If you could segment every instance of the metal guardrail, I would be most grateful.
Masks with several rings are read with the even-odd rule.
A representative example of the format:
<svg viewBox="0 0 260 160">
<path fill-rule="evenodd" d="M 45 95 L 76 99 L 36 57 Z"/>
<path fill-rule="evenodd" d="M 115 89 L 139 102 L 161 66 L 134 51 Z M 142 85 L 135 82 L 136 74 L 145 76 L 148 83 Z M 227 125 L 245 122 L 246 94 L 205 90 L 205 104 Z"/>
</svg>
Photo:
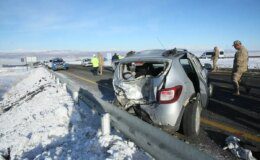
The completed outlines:
<svg viewBox="0 0 260 160">
<path fill-rule="evenodd" d="M 49 70 L 61 83 L 66 83 L 67 89 L 74 97 L 77 92 L 80 99 L 90 107 L 94 109 L 101 114 L 105 113 L 109 113 L 111 117 L 111 125 L 120 131 L 139 146 L 151 155 L 156 159 L 161 160 L 188 160 L 192 159 L 205 160 L 210 160 L 214 158 L 207 154 L 199 150 L 193 146 L 185 143 L 155 127 L 143 121 L 138 118 L 133 116 L 122 110 L 103 100 L 98 97 L 92 96 L 94 95 L 76 83 L 69 79 Z"/>
</svg>

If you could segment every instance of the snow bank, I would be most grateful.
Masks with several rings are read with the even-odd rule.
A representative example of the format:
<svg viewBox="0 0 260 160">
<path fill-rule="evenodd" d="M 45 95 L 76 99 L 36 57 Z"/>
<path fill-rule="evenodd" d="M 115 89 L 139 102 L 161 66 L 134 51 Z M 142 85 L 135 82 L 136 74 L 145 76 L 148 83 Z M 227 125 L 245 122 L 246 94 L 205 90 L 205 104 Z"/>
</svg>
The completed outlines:
<svg viewBox="0 0 260 160">
<path fill-rule="evenodd" d="M 232 58 L 229 58 L 225 59 L 219 59 L 217 63 L 218 67 L 221 68 L 231 68 L 233 67 L 233 63 L 234 59 Z M 260 69 L 260 58 L 249 58 L 249 62 L 248 65 L 249 69 Z M 209 63 L 213 65 L 213 61 L 212 63 L 211 59 L 200 59 L 200 60 L 202 64 L 207 63 Z"/>
<path fill-rule="evenodd" d="M 60 85 L 56 84 L 48 72 L 43 68 L 33 69 L 27 77 L 15 86 L 5 95 L 3 100 L 0 105 L 5 108 L 7 106 L 11 108 L 0 115 L 0 153 L 6 151 L 9 147 L 11 159 L 142 159 L 150 159 L 142 150 L 138 149 L 135 144 L 123 138 L 120 134 L 113 131 L 113 134 L 104 136 L 100 133 L 100 117 L 89 109 L 88 107 L 75 105 L 71 97 Z"/>
<path fill-rule="evenodd" d="M 27 68 L 21 67 L 15 67 L 13 68 L 0 68 L 0 100 L 1 100 L 3 95 L 11 88 L 11 86 L 22 80 L 22 79 L 30 72 L 25 69 Z"/>
</svg>

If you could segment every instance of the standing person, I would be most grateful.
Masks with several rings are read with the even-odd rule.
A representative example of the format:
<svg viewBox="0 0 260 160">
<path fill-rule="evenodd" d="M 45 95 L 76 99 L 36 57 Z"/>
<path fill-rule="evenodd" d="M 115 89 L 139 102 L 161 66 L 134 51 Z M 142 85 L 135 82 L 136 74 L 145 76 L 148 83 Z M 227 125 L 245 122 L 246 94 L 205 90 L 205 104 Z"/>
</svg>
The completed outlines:
<svg viewBox="0 0 260 160">
<path fill-rule="evenodd" d="M 97 59 L 96 55 L 93 55 L 92 59 L 91 60 L 92 65 L 93 69 L 93 74 L 96 75 L 97 75 L 99 64 L 98 57 Z"/>
<path fill-rule="evenodd" d="M 219 56 L 220 53 L 218 47 L 214 47 L 214 54 L 212 56 L 213 65 L 213 69 L 212 72 L 215 72 L 217 69 L 217 63 Z"/>
<path fill-rule="evenodd" d="M 114 53 L 113 57 L 112 55 L 112 62 L 118 60 L 119 59 L 119 55 L 118 57 L 117 53 Z"/>
<path fill-rule="evenodd" d="M 99 75 L 102 75 L 103 74 L 103 70 L 104 60 L 103 55 L 100 53 L 98 53 L 98 57 L 99 65 L 98 69 Z"/>
<path fill-rule="evenodd" d="M 248 53 L 247 49 L 243 46 L 242 47 L 242 43 L 238 40 L 237 40 L 233 42 L 234 49 L 235 48 L 237 50 L 235 54 L 233 65 L 232 76 L 232 80 L 234 87 L 234 91 L 235 89 L 234 95 L 240 95 L 239 88 L 239 83 L 242 76 L 244 72 L 246 72 L 248 69 Z"/>
<path fill-rule="evenodd" d="M 113 70 L 115 70 L 116 66 L 116 63 L 115 65 L 116 61 L 120 60 L 119 59 L 119 55 L 118 57 L 117 53 L 114 53 L 114 55 L 112 57 L 111 65 Z"/>
</svg>

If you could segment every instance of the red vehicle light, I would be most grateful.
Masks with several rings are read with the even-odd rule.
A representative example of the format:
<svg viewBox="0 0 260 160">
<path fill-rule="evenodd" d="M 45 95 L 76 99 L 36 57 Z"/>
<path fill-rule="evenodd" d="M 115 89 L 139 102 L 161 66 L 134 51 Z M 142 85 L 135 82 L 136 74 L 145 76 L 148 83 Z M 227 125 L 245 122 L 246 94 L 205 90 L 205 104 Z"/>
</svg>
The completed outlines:
<svg viewBox="0 0 260 160">
<path fill-rule="evenodd" d="M 163 89 L 158 92 L 159 103 L 163 104 L 167 104 L 176 102 L 179 98 L 181 94 L 182 90 L 183 87 L 180 85 L 170 88 Z"/>
</svg>

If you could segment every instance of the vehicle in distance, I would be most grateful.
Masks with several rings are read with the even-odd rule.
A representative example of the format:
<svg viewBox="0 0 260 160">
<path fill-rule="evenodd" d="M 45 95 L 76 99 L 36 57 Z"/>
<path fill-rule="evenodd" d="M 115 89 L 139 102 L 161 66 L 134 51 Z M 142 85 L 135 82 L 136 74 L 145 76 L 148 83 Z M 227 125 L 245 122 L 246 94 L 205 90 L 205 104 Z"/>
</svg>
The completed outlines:
<svg viewBox="0 0 260 160">
<path fill-rule="evenodd" d="M 87 67 L 92 66 L 91 59 L 90 58 L 86 58 L 82 60 L 81 64 L 82 66 L 86 66 Z"/>
<path fill-rule="evenodd" d="M 211 57 L 215 54 L 214 53 L 213 51 L 206 51 L 208 52 L 204 52 L 199 58 L 205 59 L 208 58 L 213 58 Z M 224 58 L 225 56 L 224 55 L 224 51 L 220 51 L 219 58 Z"/>
<path fill-rule="evenodd" d="M 61 58 L 54 58 L 50 60 L 49 59 L 48 68 L 49 68 L 53 70 L 54 71 L 61 69 L 67 70 L 69 69 L 69 65 Z"/>
<path fill-rule="evenodd" d="M 116 98 L 114 102 L 117 105 L 121 108 L 139 117 L 149 123 L 155 124 L 168 131 L 176 131 L 180 129 L 180 125 L 182 124 L 183 133 L 188 136 L 195 136 L 199 134 L 200 126 L 200 117 L 202 108 L 207 107 L 209 96 L 207 69 L 203 68 L 198 58 L 186 50 L 173 49 L 171 50 L 151 50 L 138 52 L 130 57 L 120 60 L 118 65 L 115 70 L 113 80 L 113 85 Z"/>
</svg>

